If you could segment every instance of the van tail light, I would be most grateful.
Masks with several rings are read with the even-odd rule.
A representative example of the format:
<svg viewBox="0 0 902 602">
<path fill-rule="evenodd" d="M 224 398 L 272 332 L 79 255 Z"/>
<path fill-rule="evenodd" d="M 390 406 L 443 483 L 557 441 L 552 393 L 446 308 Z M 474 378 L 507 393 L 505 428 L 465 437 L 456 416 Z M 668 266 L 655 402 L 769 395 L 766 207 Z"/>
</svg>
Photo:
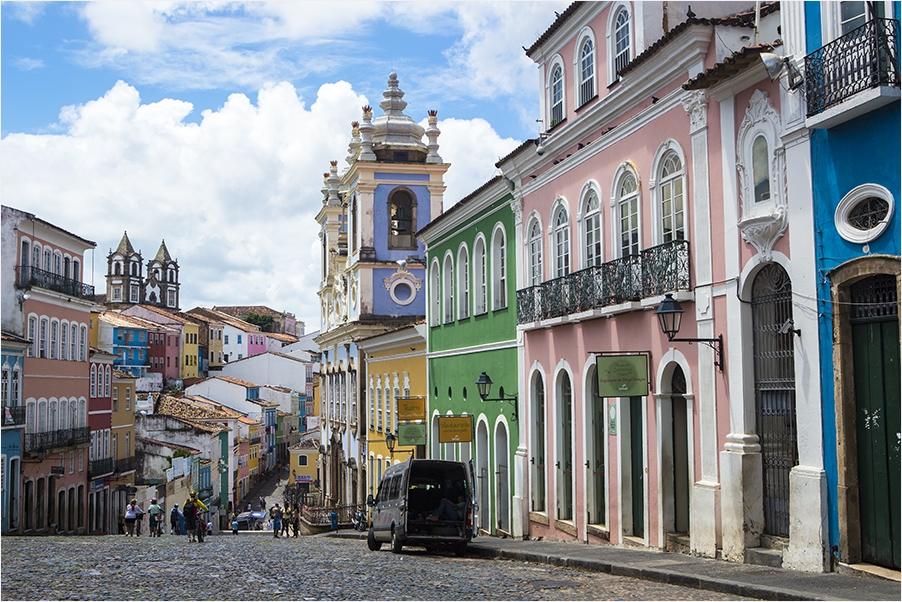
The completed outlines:
<svg viewBox="0 0 902 602">
<path fill-rule="evenodd" d="M 473 525 L 473 509 L 469 508 L 467 512 L 467 514 L 466 523 L 468 527 L 472 527 Z"/>
</svg>

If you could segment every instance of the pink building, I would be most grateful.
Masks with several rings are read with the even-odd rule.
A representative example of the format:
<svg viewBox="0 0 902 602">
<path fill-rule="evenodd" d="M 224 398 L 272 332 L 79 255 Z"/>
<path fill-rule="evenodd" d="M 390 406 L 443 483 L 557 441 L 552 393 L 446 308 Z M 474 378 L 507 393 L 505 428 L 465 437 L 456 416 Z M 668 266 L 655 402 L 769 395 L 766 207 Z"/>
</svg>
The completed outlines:
<svg viewBox="0 0 902 602">
<path fill-rule="evenodd" d="M 786 191 L 811 182 L 786 174 L 780 110 L 785 89 L 769 79 L 759 55 L 777 45 L 780 13 L 776 3 L 761 8 L 758 45 L 753 39 L 756 14 L 741 3 L 611 3 L 573 3 L 526 52 L 540 67 L 543 131 L 498 163 L 518 196 L 518 329 L 522 334 L 520 448 L 517 453 L 514 534 L 644 546 L 714 557 L 722 550 L 730 559 L 742 561 L 748 548 L 782 548 L 790 532 L 765 539 L 761 517 L 769 506 L 788 523 L 791 457 L 769 457 L 759 444 L 763 383 L 750 383 L 756 371 L 792 367 L 793 334 L 768 325 L 753 343 L 751 312 L 741 302 L 752 299 L 756 273 L 779 279 L 793 252 L 786 228 Z M 658 317 L 665 308 L 682 309 L 682 329 L 668 338 Z M 796 533 L 798 546 L 815 546 L 808 554 L 823 558 L 813 522 Z M 785 349 L 780 358 L 753 365 L 753 349 Z M 783 307 L 763 306 L 762 314 L 787 316 Z M 809 465 L 817 468 L 820 445 L 815 444 Z M 796 395 L 791 383 L 782 382 L 784 398 Z M 798 562 L 795 567 L 819 570 L 816 563 Z M 785 488 L 775 501 L 769 488 Z"/>
</svg>

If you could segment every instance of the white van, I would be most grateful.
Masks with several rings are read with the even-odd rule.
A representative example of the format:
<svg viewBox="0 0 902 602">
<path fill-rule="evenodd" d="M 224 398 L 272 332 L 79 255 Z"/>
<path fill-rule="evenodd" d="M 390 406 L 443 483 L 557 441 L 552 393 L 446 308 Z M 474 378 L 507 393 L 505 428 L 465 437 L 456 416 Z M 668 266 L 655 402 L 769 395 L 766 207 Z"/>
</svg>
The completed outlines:
<svg viewBox="0 0 902 602">
<path fill-rule="evenodd" d="M 384 542 L 390 543 L 392 552 L 400 553 L 404 545 L 421 546 L 431 550 L 447 546 L 459 555 L 464 555 L 470 540 L 476 536 L 478 522 L 474 472 L 472 463 L 440 460 L 410 459 L 387 469 L 383 477 L 376 496 L 369 495 L 367 502 L 371 509 L 371 524 L 368 535 L 368 548 L 373 551 L 379 550 Z"/>
</svg>

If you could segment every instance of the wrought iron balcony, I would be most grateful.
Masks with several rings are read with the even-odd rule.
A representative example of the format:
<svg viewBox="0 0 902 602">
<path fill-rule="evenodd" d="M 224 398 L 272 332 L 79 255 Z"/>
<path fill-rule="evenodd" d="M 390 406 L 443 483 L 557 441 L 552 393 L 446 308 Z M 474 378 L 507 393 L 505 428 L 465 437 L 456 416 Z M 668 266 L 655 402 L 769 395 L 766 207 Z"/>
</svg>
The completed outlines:
<svg viewBox="0 0 902 602">
<path fill-rule="evenodd" d="M 805 76 L 806 82 L 807 116 L 811 117 L 840 102 L 864 90 L 881 86 L 899 87 L 900 81 L 897 51 L 898 37 L 898 21 L 890 19 L 873 19 L 856 29 L 811 53 L 805 57 Z"/>
<path fill-rule="evenodd" d="M 17 285 L 21 288 L 38 287 L 85 299 L 92 299 L 94 295 L 94 287 L 64 276 L 30 266 L 17 266 Z"/>
<path fill-rule="evenodd" d="M 260 444 L 261 440 L 261 436 L 258 436 L 250 438 L 249 443 L 251 445 L 253 445 Z"/>
<path fill-rule="evenodd" d="M 24 406 L 4 406 L 3 409 L 2 427 L 21 426 L 25 424 L 26 410 Z"/>
<path fill-rule="evenodd" d="M 113 473 L 115 469 L 116 463 L 116 459 L 111 457 L 109 458 L 103 458 L 90 461 L 89 466 L 89 474 L 90 478 L 94 478 Z"/>
<path fill-rule="evenodd" d="M 690 290 L 689 242 L 684 240 L 677 240 L 646 249 L 638 255 L 632 255 L 578 271 L 564 277 L 553 279 L 517 292 L 517 316 L 519 324 L 529 323 L 624 303 L 664 294 L 666 292 Z"/>
<path fill-rule="evenodd" d="M 134 456 L 128 456 L 130 457 L 123 458 L 116 460 L 115 467 L 115 471 L 121 473 L 129 472 L 135 470 L 137 466 L 137 458 Z"/>
<path fill-rule="evenodd" d="M 91 442 L 91 435 L 89 426 L 69 429 L 60 429 L 38 433 L 25 433 L 25 452 L 30 453 L 37 452 L 43 449 L 47 451 L 57 448 L 68 447 Z"/>
</svg>

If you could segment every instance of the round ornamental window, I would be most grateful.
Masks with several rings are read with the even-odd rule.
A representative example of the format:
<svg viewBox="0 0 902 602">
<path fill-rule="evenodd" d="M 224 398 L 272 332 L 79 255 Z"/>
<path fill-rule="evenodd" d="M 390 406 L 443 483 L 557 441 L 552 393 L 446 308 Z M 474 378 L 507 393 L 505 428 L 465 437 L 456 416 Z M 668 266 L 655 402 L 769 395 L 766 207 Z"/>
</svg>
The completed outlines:
<svg viewBox="0 0 902 602">
<path fill-rule="evenodd" d="M 416 290 L 412 282 L 406 279 L 398 279 L 393 282 L 389 289 L 389 293 L 393 301 L 399 305 L 404 306 L 408 305 L 413 302 L 416 297 Z"/>
<path fill-rule="evenodd" d="M 864 184 L 853 189 L 839 202 L 834 215 L 834 221 L 838 232 L 843 239 L 856 244 L 865 244 L 874 240 L 883 234 L 888 227 L 893 215 L 894 207 L 894 200 L 892 194 L 884 187 L 874 184 Z"/>
</svg>

